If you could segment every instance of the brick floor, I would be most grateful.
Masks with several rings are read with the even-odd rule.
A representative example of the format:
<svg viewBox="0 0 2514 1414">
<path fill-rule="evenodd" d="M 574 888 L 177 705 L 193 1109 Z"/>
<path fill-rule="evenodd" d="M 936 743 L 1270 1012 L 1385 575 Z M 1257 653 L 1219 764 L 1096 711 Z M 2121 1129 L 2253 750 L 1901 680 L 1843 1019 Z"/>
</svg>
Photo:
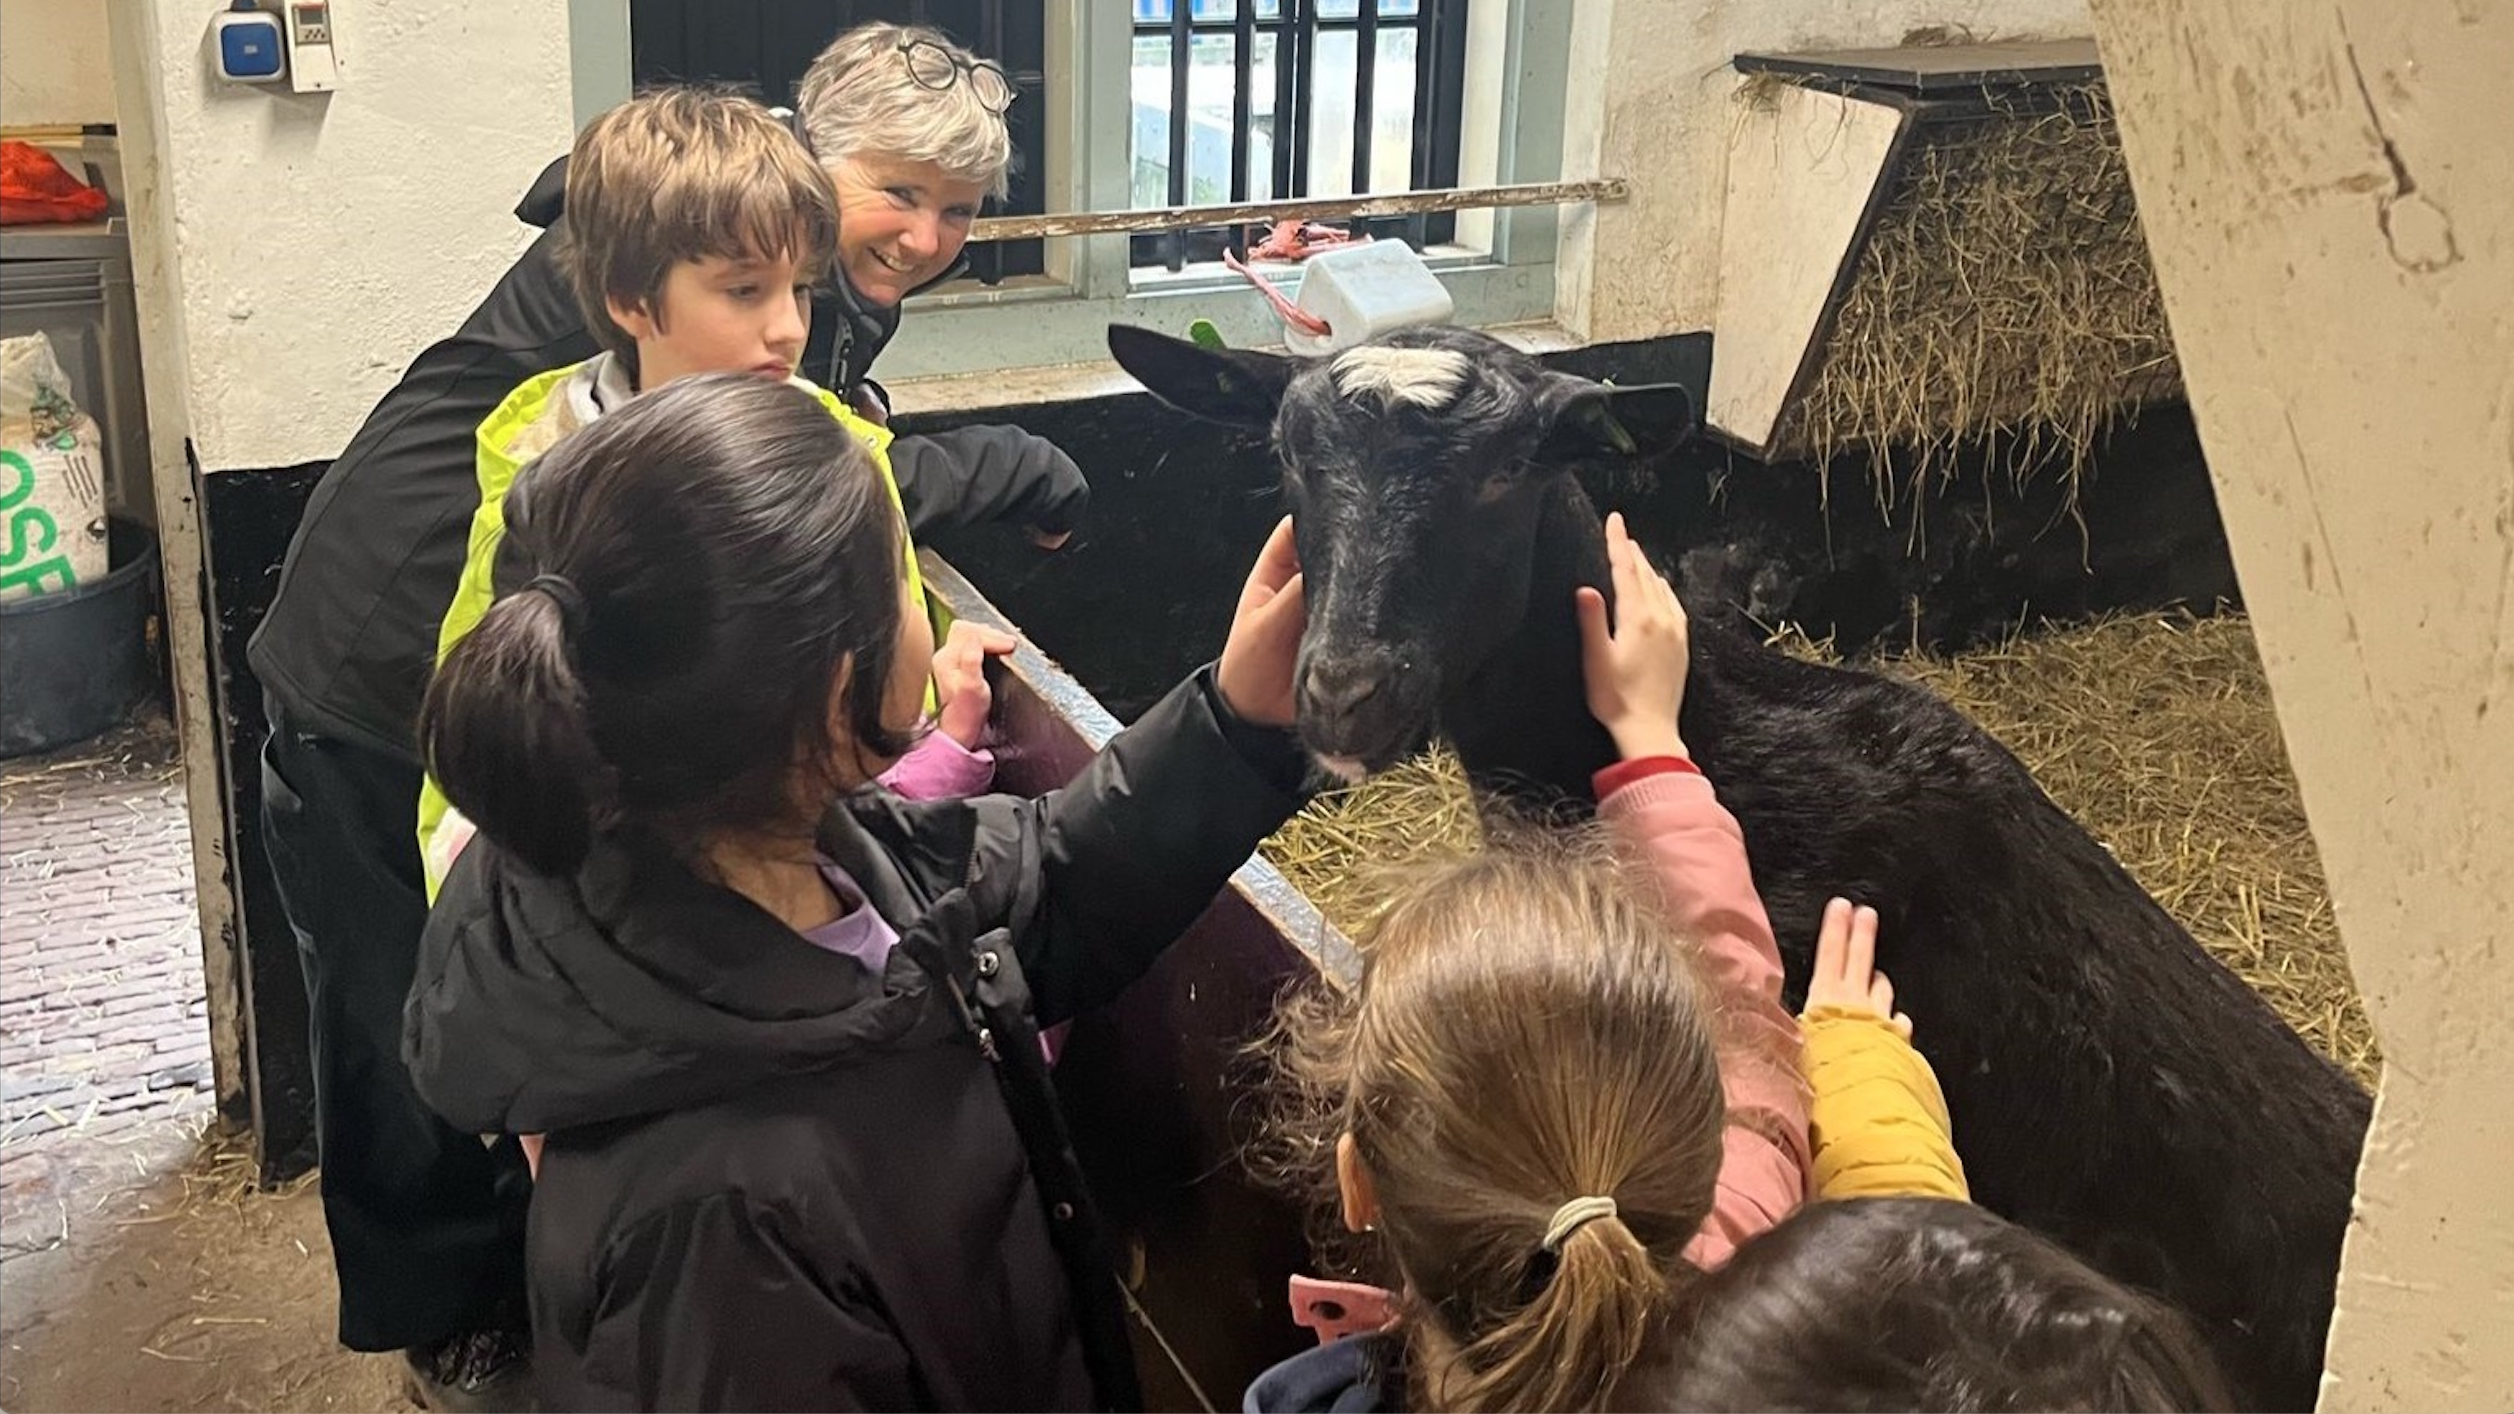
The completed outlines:
<svg viewBox="0 0 2514 1414">
<path fill-rule="evenodd" d="M 94 1134 L 211 1106 L 213 1088 L 189 837 L 177 740 L 170 724 L 158 717 L 46 756 L 0 761 L 0 1149 L 74 1134 Z"/>
</svg>

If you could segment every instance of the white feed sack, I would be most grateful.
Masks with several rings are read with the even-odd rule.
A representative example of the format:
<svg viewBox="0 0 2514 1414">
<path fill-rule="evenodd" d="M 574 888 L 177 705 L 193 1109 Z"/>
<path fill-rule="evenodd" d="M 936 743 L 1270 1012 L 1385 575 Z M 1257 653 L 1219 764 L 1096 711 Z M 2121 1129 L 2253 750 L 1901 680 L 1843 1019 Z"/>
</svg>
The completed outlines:
<svg viewBox="0 0 2514 1414">
<path fill-rule="evenodd" d="M 98 427 L 77 404 L 47 334 L 0 339 L 0 602 L 70 589 L 102 577 L 109 568 L 103 465 Z"/>
</svg>

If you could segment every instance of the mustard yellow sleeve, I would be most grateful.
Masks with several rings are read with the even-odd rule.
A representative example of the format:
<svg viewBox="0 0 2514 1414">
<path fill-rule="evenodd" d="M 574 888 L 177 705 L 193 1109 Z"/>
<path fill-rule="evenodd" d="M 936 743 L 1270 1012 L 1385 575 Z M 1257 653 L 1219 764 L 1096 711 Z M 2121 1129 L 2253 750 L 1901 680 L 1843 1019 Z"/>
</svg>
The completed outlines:
<svg viewBox="0 0 2514 1414">
<path fill-rule="evenodd" d="M 1821 1199 L 1884 1196 L 1933 1196 L 1967 1201 L 1970 1193 L 1953 1142 L 1944 1096 L 1926 1060 L 1881 1017 L 1840 1007 L 1821 1006 L 1802 1017 L 1803 1059 L 1811 1090 L 1809 1110 L 1814 1196 Z"/>
</svg>

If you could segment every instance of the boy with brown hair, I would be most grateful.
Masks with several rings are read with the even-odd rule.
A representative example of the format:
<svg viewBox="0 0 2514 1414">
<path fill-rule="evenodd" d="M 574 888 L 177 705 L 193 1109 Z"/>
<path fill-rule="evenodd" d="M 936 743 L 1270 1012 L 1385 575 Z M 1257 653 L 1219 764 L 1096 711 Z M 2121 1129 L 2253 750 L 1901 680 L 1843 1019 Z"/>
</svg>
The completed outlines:
<svg viewBox="0 0 2514 1414">
<path fill-rule="evenodd" d="M 521 468 L 572 432 L 643 393 L 694 373 L 742 372 L 803 387 L 870 452 L 894 506 L 899 501 L 886 456 L 891 433 L 859 415 L 842 397 L 794 376 L 809 330 L 811 288 L 826 275 L 836 249 L 837 207 L 830 180 L 775 114 L 747 98 L 689 87 L 651 91 L 601 116 L 578 138 L 567 176 L 568 235 L 559 262 L 604 351 L 588 361 L 529 378 L 482 422 L 476 443 L 480 501 L 472 521 L 465 567 L 439 633 L 439 660 L 478 623 L 501 587 L 496 574 L 505 496 Z M 882 780 L 903 795 L 921 798 L 977 793 L 992 783 L 992 759 L 978 748 L 989 703 L 981 668 L 986 653 L 1009 651 L 1010 639 L 972 625 L 948 626 L 928 608 L 911 545 L 905 577 L 912 605 L 949 629 L 927 703 L 938 726 Z M 423 786 L 418 834 L 431 899 L 470 832 L 431 777 Z"/>
</svg>

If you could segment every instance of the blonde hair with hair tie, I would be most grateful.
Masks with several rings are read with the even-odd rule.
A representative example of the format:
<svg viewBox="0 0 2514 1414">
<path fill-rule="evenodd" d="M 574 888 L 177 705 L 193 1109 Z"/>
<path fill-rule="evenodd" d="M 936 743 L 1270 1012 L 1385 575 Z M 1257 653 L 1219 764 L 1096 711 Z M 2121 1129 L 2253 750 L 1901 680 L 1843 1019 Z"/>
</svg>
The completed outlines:
<svg viewBox="0 0 2514 1414">
<path fill-rule="evenodd" d="M 1717 1045 L 1723 1026 L 1688 945 L 1661 912 L 1656 878 L 1601 831 L 1489 824 L 1486 848 L 1461 860 L 1415 869 L 1363 943 L 1367 962 L 1357 996 L 1321 990 L 1287 1002 L 1267 1049 L 1284 1090 L 1265 1143 L 1251 1160 L 1265 1178 L 1283 1184 L 1324 1166 L 1347 1132 L 1377 1200 L 1379 1278 L 1401 1287 L 1410 1407 L 1428 1410 L 1600 1410 L 1623 1375 L 1656 1350 L 1677 1296 L 1697 1275 L 1681 1256 L 1713 1204 L 1727 1118 Z"/>
</svg>

